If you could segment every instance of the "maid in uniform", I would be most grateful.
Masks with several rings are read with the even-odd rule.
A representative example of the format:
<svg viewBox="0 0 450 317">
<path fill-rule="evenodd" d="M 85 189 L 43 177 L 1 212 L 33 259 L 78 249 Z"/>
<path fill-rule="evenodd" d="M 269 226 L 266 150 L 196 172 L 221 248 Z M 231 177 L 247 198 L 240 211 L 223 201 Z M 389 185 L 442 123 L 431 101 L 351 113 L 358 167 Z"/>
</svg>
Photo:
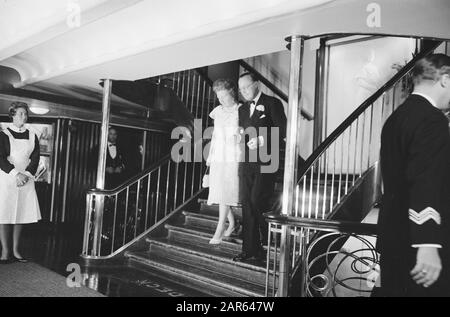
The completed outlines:
<svg viewBox="0 0 450 317">
<path fill-rule="evenodd" d="M 20 102 L 15 102 L 10 106 L 9 113 L 12 123 L 9 127 L 0 133 L 0 229 L 1 253 L 0 264 L 8 264 L 14 262 L 27 262 L 21 255 L 19 249 L 21 236 L 23 225 L 38 222 L 41 218 L 40 210 L 34 183 L 34 175 L 37 170 L 40 157 L 39 142 L 37 136 L 31 131 L 25 128 L 29 112 L 28 105 Z"/>
</svg>

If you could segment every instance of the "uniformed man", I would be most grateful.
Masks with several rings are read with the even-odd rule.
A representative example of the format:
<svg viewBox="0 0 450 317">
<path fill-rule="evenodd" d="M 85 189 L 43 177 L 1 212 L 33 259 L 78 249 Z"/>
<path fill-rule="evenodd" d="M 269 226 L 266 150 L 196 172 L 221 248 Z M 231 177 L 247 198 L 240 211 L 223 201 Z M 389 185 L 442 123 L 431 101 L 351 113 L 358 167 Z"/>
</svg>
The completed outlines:
<svg viewBox="0 0 450 317">
<path fill-rule="evenodd" d="M 400 297 L 407 296 L 419 297 L 428 296 L 450 296 L 450 138 L 447 119 L 442 111 L 449 106 L 450 98 L 450 57 L 442 54 L 434 54 L 418 62 L 413 72 L 415 87 L 414 92 L 393 114 L 387 121 L 383 129 L 381 144 L 381 165 L 385 191 L 383 198 L 379 222 L 380 233 L 378 242 L 381 255 L 381 283 L 383 295 Z"/>
</svg>

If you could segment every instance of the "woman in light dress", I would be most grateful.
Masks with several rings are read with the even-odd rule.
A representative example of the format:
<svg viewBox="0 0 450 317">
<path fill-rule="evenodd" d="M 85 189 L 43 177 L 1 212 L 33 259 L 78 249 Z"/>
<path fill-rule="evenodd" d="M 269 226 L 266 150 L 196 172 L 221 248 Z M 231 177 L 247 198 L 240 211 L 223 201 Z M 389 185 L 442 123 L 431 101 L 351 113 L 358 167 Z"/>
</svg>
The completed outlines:
<svg viewBox="0 0 450 317">
<path fill-rule="evenodd" d="M 238 171 L 242 153 L 240 146 L 240 139 L 238 119 L 238 109 L 239 107 L 237 86 L 232 81 L 225 79 L 219 79 L 213 84 L 213 89 L 220 103 L 220 105 L 211 112 L 210 116 L 214 121 L 214 128 L 208 162 L 210 167 L 209 178 L 209 190 L 208 205 L 219 204 L 219 221 L 214 235 L 209 244 L 217 245 L 221 243 L 224 237 L 229 237 L 236 230 L 236 222 L 231 207 L 238 206 L 240 202 L 239 191 L 239 182 Z M 228 228 L 225 228 L 227 218 L 229 223 Z"/>
<path fill-rule="evenodd" d="M 0 238 L 2 250 L 0 260 L 0 264 L 8 264 L 14 262 L 28 262 L 22 256 L 19 249 L 23 225 L 38 222 L 41 218 L 40 210 L 34 183 L 34 175 L 38 168 L 40 156 L 39 141 L 36 135 L 31 131 L 25 128 L 29 112 L 27 104 L 16 102 L 11 105 L 9 115 L 13 122 L 7 129 L 0 133 Z"/>
</svg>

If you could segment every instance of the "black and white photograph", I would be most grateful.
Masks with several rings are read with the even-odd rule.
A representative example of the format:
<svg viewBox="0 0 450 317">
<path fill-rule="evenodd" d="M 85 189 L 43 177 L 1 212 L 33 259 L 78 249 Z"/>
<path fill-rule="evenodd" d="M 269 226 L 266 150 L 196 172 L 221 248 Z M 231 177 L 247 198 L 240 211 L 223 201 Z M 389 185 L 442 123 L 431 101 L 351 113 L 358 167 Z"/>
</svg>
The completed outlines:
<svg viewBox="0 0 450 317">
<path fill-rule="evenodd" d="M 302 298 L 401 298 L 450 297 L 450 0 L 0 0 L 0 298 L 48 297 L 152 298 L 169 313 L 279 312 Z"/>
</svg>

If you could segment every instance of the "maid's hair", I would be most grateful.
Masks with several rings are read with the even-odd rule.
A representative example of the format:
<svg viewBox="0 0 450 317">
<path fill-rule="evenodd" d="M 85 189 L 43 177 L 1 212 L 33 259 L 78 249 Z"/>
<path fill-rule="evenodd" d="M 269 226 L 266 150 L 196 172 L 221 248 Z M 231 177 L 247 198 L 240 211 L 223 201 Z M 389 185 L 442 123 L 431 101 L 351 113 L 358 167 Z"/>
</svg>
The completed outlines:
<svg viewBox="0 0 450 317">
<path fill-rule="evenodd" d="M 10 107 L 9 110 L 9 116 L 11 120 L 16 114 L 18 109 L 20 109 L 20 108 L 25 110 L 27 114 L 27 118 L 29 115 L 29 105 L 23 102 L 13 102 Z"/>
</svg>

